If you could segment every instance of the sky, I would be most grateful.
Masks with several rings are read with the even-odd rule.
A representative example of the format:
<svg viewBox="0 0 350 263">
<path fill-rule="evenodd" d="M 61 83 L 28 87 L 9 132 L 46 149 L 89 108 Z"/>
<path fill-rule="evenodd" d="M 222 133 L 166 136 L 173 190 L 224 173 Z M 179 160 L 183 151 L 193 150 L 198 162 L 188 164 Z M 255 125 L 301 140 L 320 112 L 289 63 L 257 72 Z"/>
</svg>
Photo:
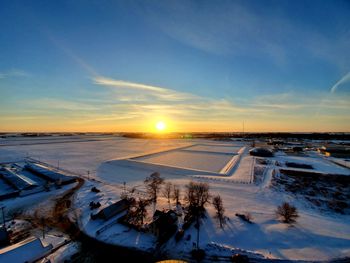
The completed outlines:
<svg viewBox="0 0 350 263">
<path fill-rule="evenodd" d="M 315 1 L 257 1 L 174 1 L 133 1 L 79 0 L 61 1 L 3 0 L 0 4 L 0 132 L 100 131 L 111 132 L 143 132 L 154 131 L 155 122 L 164 121 L 169 132 L 189 132 L 193 131 L 214 132 L 241 132 L 244 126 L 247 132 L 283 131 L 288 132 L 350 132 L 350 1 L 333 0 Z"/>
</svg>

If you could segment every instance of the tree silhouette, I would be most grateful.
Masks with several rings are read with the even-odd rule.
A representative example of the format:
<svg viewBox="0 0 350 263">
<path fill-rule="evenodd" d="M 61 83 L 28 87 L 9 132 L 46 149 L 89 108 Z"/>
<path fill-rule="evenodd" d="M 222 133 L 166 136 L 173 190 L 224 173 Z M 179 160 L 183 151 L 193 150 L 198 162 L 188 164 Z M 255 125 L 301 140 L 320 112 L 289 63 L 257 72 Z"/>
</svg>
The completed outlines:
<svg viewBox="0 0 350 263">
<path fill-rule="evenodd" d="M 176 203 L 177 206 L 179 204 L 180 196 L 180 189 L 177 185 L 173 185 L 173 192 L 172 197 L 173 199 Z"/>
<path fill-rule="evenodd" d="M 223 203 L 222 199 L 220 195 L 218 195 L 213 198 L 212 203 L 214 207 L 216 210 L 216 217 L 218 220 L 221 228 L 223 228 L 223 226 L 225 223 L 226 222 L 224 213 L 225 211 L 224 206 L 223 208 Z"/>
<path fill-rule="evenodd" d="M 170 182 L 166 182 L 164 187 L 162 193 L 165 198 L 167 198 L 169 206 L 169 210 L 170 208 L 170 202 L 172 194 L 172 183 Z"/>
<path fill-rule="evenodd" d="M 155 206 L 157 202 L 157 199 L 160 188 L 164 181 L 164 179 L 159 176 L 161 175 L 157 172 L 156 172 L 154 173 L 153 173 L 148 177 L 144 180 L 145 185 L 148 193 L 149 193 L 151 199 L 154 204 Z"/>
<path fill-rule="evenodd" d="M 282 222 L 290 224 L 290 223 L 294 223 L 299 216 L 298 212 L 296 208 L 290 204 L 286 202 L 285 202 L 281 204 L 283 205 L 278 206 L 276 213 L 277 216 L 282 219 Z"/>
</svg>

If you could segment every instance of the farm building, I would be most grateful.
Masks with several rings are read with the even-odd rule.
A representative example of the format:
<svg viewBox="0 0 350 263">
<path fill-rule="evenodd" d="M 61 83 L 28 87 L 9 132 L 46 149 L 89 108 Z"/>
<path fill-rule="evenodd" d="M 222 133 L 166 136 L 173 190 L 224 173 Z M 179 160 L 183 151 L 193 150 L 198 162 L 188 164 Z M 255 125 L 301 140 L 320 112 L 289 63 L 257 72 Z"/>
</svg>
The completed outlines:
<svg viewBox="0 0 350 263">
<path fill-rule="evenodd" d="M 169 239 L 177 230 L 177 220 L 178 220 L 176 212 L 172 210 L 168 210 L 167 212 L 163 212 L 158 210 L 156 210 L 153 216 L 153 221 L 149 224 L 149 228 L 150 232 L 154 234 L 158 239 L 160 242 L 165 241 Z"/>
<path fill-rule="evenodd" d="M 350 157 L 350 147 L 348 146 L 337 145 L 333 146 L 323 146 L 317 150 L 327 156 L 337 157 L 341 158 L 345 158 Z"/>
<path fill-rule="evenodd" d="M 7 230 L 6 227 L 2 226 L 1 228 L 0 226 L 0 247 L 2 247 L 8 245 L 10 242 L 9 235 Z"/>
<path fill-rule="evenodd" d="M 50 182 L 57 183 L 59 183 L 63 185 L 72 183 L 76 181 L 76 177 L 68 176 L 62 173 L 57 172 L 49 168 L 39 164 L 35 163 L 28 163 L 25 165 L 25 169 L 42 178 Z"/>
<path fill-rule="evenodd" d="M 45 247 L 43 245 L 40 239 L 34 238 L 33 237 L 25 240 L 16 244 L 0 249 L 0 262 L 22 263 L 25 262 L 35 262 L 50 253 L 53 247 L 51 244 Z"/>
<path fill-rule="evenodd" d="M 0 171 L 0 173 L 3 179 L 4 180 L 10 185 L 16 189 L 19 190 L 27 190 L 32 189 L 38 186 L 38 184 L 36 182 L 29 178 L 23 175 L 17 173 L 13 171 L 7 167 L 3 167 Z"/>
<path fill-rule="evenodd" d="M 128 209 L 129 205 L 129 202 L 125 199 L 121 199 L 115 203 L 101 209 L 99 212 L 95 214 L 91 214 L 91 218 L 92 220 L 99 219 L 107 220 L 120 213 Z"/>
<path fill-rule="evenodd" d="M 20 191 L 19 191 L 5 181 L 1 175 L 0 173 L 0 201 L 3 200 L 16 197 L 18 196 Z"/>
<path fill-rule="evenodd" d="M 257 148 L 253 148 L 253 149 L 249 151 L 250 155 L 254 156 L 265 157 L 273 157 L 273 153 L 270 149 L 266 148 L 262 148 L 261 147 Z"/>
</svg>

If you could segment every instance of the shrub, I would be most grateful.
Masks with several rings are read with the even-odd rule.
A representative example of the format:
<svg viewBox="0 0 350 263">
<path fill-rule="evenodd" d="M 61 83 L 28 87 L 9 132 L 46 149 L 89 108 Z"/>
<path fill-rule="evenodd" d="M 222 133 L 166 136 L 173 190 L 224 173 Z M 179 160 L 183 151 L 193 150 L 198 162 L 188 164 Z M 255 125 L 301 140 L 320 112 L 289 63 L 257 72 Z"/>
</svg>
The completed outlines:
<svg viewBox="0 0 350 263">
<path fill-rule="evenodd" d="M 250 213 L 242 214 L 236 213 L 235 215 L 240 218 L 240 219 L 249 223 L 252 223 L 253 218 L 251 214 Z"/>
<path fill-rule="evenodd" d="M 286 202 L 285 202 L 281 204 L 283 205 L 278 206 L 277 210 L 276 211 L 276 215 L 280 218 L 281 218 L 283 223 L 289 223 L 287 224 L 294 223 L 299 216 L 296 207 L 295 207 L 290 204 Z"/>
</svg>

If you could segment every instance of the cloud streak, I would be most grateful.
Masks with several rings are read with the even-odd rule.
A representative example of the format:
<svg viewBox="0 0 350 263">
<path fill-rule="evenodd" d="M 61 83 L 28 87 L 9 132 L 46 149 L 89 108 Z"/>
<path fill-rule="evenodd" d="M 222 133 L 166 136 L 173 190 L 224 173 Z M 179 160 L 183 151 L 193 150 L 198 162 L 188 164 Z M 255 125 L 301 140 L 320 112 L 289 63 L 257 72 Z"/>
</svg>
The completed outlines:
<svg viewBox="0 0 350 263">
<path fill-rule="evenodd" d="M 150 85 L 121 80 L 118 80 L 101 76 L 93 78 L 93 82 L 98 85 L 116 88 L 120 90 L 128 91 L 132 90 L 133 91 L 143 92 L 144 94 L 152 96 L 162 100 L 171 101 L 181 101 L 193 98 L 195 97 L 193 94 L 181 92 L 166 88 Z M 124 96 L 124 100 L 128 100 L 126 96 Z M 142 97 L 142 93 L 137 95 Z"/>
<path fill-rule="evenodd" d="M 338 81 L 333 85 L 331 89 L 331 93 L 335 93 L 338 89 L 340 87 L 344 84 L 350 82 L 350 72 L 349 72 L 345 75 Z"/>
<path fill-rule="evenodd" d="M 101 76 L 93 79 L 94 84 L 109 87 L 113 87 L 112 91 L 118 95 L 115 98 L 117 104 L 114 109 L 121 114 L 131 114 L 136 118 L 142 116 L 153 115 L 151 116 L 164 115 L 174 117 L 181 119 L 202 120 L 226 119 L 228 120 L 248 118 L 252 116 L 257 117 L 267 117 L 289 115 L 301 116 L 307 112 L 312 113 L 317 105 L 328 110 L 341 111 L 350 107 L 345 101 L 345 104 L 337 97 L 328 98 L 327 103 L 320 105 L 320 99 L 316 95 L 311 98 L 300 98 L 299 94 L 287 93 L 273 94 L 247 99 L 238 103 L 225 98 L 214 98 L 199 96 L 189 93 L 183 93 L 178 91 L 157 86 L 114 79 Z M 120 94 L 121 91 L 132 91 L 128 94 L 124 93 Z"/>
</svg>

